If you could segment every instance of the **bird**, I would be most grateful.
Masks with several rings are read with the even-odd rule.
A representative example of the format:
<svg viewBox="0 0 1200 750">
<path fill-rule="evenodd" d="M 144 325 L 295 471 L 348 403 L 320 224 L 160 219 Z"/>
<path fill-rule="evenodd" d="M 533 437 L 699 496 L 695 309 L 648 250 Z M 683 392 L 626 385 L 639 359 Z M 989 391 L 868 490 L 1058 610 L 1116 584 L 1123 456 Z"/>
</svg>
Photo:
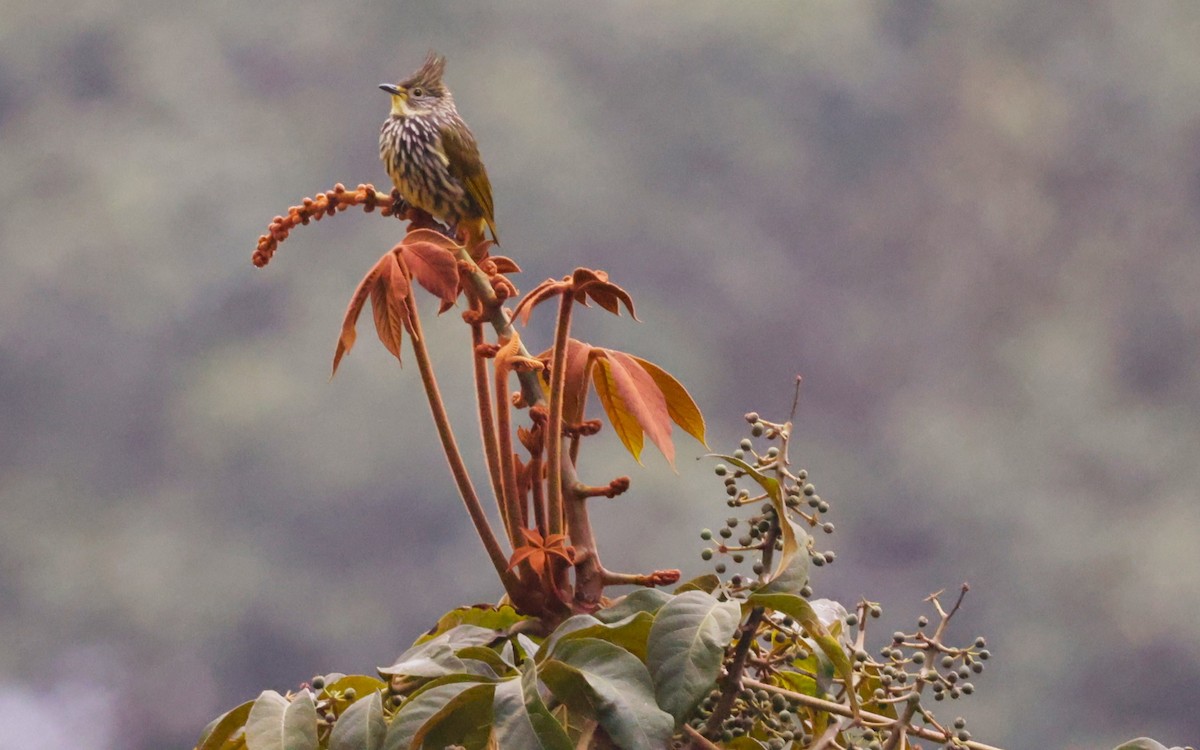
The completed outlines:
<svg viewBox="0 0 1200 750">
<path fill-rule="evenodd" d="M 443 81 L 446 59 L 431 51 L 421 67 L 408 78 L 396 84 L 384 83 L 378 87 L 391 95 L 391 110 L 380 131 L 380 156 L 395 187 L 410 206 L 423 210 L 449 227 L 474 256 L 486 238 L 485 229 L 490 230 L 492 240 L 498 244 L 491 185 L 473 133 L 458 113 L 452 94 Z"/>
</svg>

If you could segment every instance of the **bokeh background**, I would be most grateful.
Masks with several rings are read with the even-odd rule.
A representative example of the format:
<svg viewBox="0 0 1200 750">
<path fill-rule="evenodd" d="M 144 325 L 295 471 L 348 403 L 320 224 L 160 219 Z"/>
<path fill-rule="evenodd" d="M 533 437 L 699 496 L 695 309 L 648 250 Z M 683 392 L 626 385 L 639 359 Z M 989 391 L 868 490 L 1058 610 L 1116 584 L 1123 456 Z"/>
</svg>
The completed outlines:
<svg viewBox="0 0 1200 750">
<path fill-rule="evenodd" d="M 1105 748 L 1142 733 L 1176 744 L 1200 740 L 1200 505 L 1200 6 L 1190 2 L 602 3 L 202 3 L 84 0 L 56 10 L 32 0 L 7 0 L 0 28 L 0 700 L 4 745 L 32 750 L 189 748 L 208 719 L 266 688 L 286 689 L 320 671 L 366 671 L 388 662 L 444 610 L 499 594 L 437 451 L 413 364 L 399 369 L 368 332 L 331 383 L 329 363 L 345 301 L 364 270 L 399 237 L 400 225 L 354 211 L 296 232 L 265 271 L 249 265 L 255 240 L 276 212 L 336 182 L 385 184 L 375 138 L 389 103 L 375 84 L 407 75 L 433 47 L 449 56 L 448 80 L 481 145 L 494 185 L 503 249 L 523 264 L 522 288 L 580 265 L 605 268 L 635 296 L 643 323 L 583 315 L 577 335 L 654 359 L 686 382 L 708 415 L 712 447 L 729 451 L 742 436 L 744 411 L 785 418 L 796 373 L 804 374 L 796 453 L 833 507 L 838 562 L 815 579 L 818 595 L 883 602 L 876 647 L 915 618 L 927 593 L 968 580 L 973 588 L 953 634 L 964 643 L 984 633 L 995 656 L 967 705 L 946 705 L 942 716 L 966 715 L 976 737 L 1004 747 Z M 630 472 L 633 492 L 593 512 L 612 567 L 706 573 L 697 532 L 728 514 L 702 447 L 681 437 L 678 476 L 655 455 L 640 469 L 605 435 L 585 458 L 584 475 L 598 482 Z M 429 326 L 462 437 L 473 437 L 463 327 L 452 313 Z M 546 320 L 526 334 L 534 348 L 549 343 Z"/>
</svg>

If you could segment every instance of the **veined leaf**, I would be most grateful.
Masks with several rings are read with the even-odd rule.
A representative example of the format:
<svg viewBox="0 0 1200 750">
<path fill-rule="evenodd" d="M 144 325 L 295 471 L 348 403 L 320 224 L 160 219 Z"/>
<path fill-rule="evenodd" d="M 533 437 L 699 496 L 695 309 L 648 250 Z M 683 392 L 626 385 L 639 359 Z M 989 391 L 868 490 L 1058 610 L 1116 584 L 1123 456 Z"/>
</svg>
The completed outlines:
<svg viewBox="0 0 1200 750">
<path fill-rule="evenodd" d="M 530 618 L 520 614 L 511 606 L 475 605 L 474 606 L 460 607 L 448 612 L 440 618 L 433 629 L 417 639 L 414 645 L 420 645 L 457 626 L 467 624 L 492 630 L 496 635 L 517 623 Z"/>
<path fill-rule="evenodd" d="M 666 603 L 672 599 L 672 595 L 659 589 L 640 588 L 623 597 L 614 604 L 596 612 L 594 616 L 602 622 L 610 623 L 622 620 L 638 612 L 655 613 Z"/>
<path fill-rule="evenodd" d="M 384 750 L 408 750 L 421 747 L 426 736 L 458 711 L 470 707 L 473 703 L 484 701 L 489 711 L 495 684 L 463 681 L 439 685 L 416 695 L 401 707 L 388 728 L 384 743 Z M 465 736 L 468 727 L 461 727 Z"/>
<path fill-rule="evenodd" d="M 399 251 L 407 268 L 420 285 L 447 304 L 455 302 L 460 290 L 457 260 L 452 249 L 457 247 L 452 240 L 434 231 L 425 229 L 418 229 L 407 234 L 405 238 L 395 249 Z"/>
<path fill-rule="evenodd" d="M 658 612 L 649 633 L 647 663 L 654 678 L 657 704 L 674 716 L 677 723 L 683 720 L 715 685 L 726 648 L 741 619 L 741 608 L 735 600 L 721 602 L 708 593 L 690 591 L 673 597 Z"/>
<path fill-rule="evenodd" d="M 369 696 L 361 698 L 353 703 L 339 716 L 329 737 L 328 750 L 382 750 L 387 728 L 383 713 L 382 696 L 380 692 L 373 692 Z"/>
<path fill-rule="evenodd" d="M 679 594 L 689 591 L 696 590 L 703 591 L 711 594 L 721 583 L 720 579 L 714 572 L 697 577 L 680 585 L 674 591 L 675 594 Z"/>
<path fill-rule="evenodd" d="M 857 700 L 853 688 L 854 683 L 853 666 L 843 647 L 829 632 L 821 621 L 810 602 L 797 594 L 757 591 L 746 600 L 745 607 L 764 606 L 775 611 L 788 615 L 798 622 L 832 663 L 838 675 L 845 682 L 852 706 L 857 712 Z"/>
<path fill-rule="evenodd" d="M 408 317 L 406 300 L 410 293 L 410 283 L 395 253 L 389 251 L 379 262 L 380 273 L 370 291 L 371 305 L 378 337 L 388 351 L 400 360 L 400 349 L 403 333 Z"/>
<path fill-rule="evenodd" d="M 615 432 L 626 448 L 640 465 L 640 457 L 644 442 L 642 428 L 633 414 L 628 408 L 619 392 L 613 375 L 610 361 L 605 358 L 598 358 L 592 370 L 593 380 L 597 394 Z"/>
<path fill-rule="evenodd" d="M 436 677 L 459 673 L 469 673 L 473 668 L 455 654 L 457 650 L 470 646 L 486 645 L 500 635 L 495 630 L 471 625 L 459 625 L 428 641 L 422 642 L 404 652 L 392 666 L 377 669 L 382 674 L 392 676 Z"/>
<path fill-rule="evenodd" d="M 347 307 L 335 352 L 331 374 L 335 375 L 340 362 L 344 355 L 348 354 L 356 340 L 356 323 L 367 300 L 376 284 L 378 278 L 382 271 L 378 261 L 367 273 L 359 283 Z"/>
<path fill-rule="evenodd" d="M 542 666 L 541 677 L 550 690 L 573 711 L 596 719 L 618 747 L 628 750 L 659 750 L 666 746 L 673 732 L 674 722 L 671 716 L 660 709 L 655 703 L 653 683 L 644 664 L 633 655 L 616 645 L 592 638 L 581 638 L 559 644 L 550 660 Z"/>
<path fill-rule="evenodd" d="M 597 622 L 559 634 L 558 630 L 547 639 L 549 656 L 553 657 L 555 645 L 582 638 L 596 638 L 623 648 L 644 662 L 647 657 L 647 642 L 655 616 L 649 612 L 641 611 L 632 614 L 621 620 L 609 622 Z"/>
<path fill-rule="evenodd" d="M 536 664 L 530 659 L 522 665 L 520 677 L 497 684 L 493 701 L 493 708 L 495 735 L 499 748 L 518 748 L 532 750 L 573 750 L 574 746 L 565 729 L 553 716 L 546 706 L 539 691 Z"/>
<path fill-rule="evenodd" d="M 290 702 L 277 692 L 268 690 L 263 692 L 255 702 L 247 717 L 245 734 L 247 750 L 318 750 L 317 726 L 318 719 L 311 692 L 304 690 Z"/>
<path fill-rule="evenodd" d="M 637 422 L 645 434 L 659 448 L 670 464 L 674 466 L 674 446 L 671 438 L 672 424 L 665 397 L 652 377 L 632 356 L 616 350 L 604 349 L 603 354 L 609 365 L 609 373 L 620 397 L 620 401 Z"/>
<path fill-rule="evenodd" d="M 255 701 L 247 701 L 222 715 L 212 722 L 206 729 L 196 750 L 222 750 L 229 739 L 238 731 L 244 727 L 248 716 Z"/>
<path fill-rule="evenodd" d="M 566 424 L 579 424 L 584 419 L 590 371 L 593 365 L 593 347 L 574 339 L 568 339 L 563 400 L 563 418 Z"/>
<path fill-rule="evenodd" d="M 348 689 L 353 689 L 360 698 L 371 693 L 387 689 L 387 683 L 369 675 L 343 675 L 328 683 L 329 676 L 323 693 L 329 696 L 336 694 L 343 693 Z"/>
<path fill-rule="evenodd" d="M 665 398 L 671 419 L 685 431 L 707 447 L 704 418 L 691 396 L 681 383 L 667 372 L 655 364 L 641 358 L 630 355 L 652 377 Z"/>
</svg>

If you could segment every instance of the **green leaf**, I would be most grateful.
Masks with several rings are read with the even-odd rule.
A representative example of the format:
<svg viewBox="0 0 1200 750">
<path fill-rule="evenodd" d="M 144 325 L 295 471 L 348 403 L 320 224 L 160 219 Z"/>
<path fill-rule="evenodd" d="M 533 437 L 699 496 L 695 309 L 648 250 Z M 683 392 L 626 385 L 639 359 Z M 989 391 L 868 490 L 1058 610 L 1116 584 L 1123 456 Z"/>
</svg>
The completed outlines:
<svg viewBox="0 0 1200 750">
<path fill-rule="evenodd" d="M 493 703 L 494 727 L 498 748 L 517 748 L 533 750 L 573 750 L 573 745 L 565 728 L 556 721 L 544 703 L 538 688 L 536 665 L 531 659 L 522 665 L 521 676 L 501 683 L 496 686 Z"/>
<path fill-rule="evenodd" d="M 491 670 L 490 676 L 498 677 L 510 673 L 513 667 L 503 659 L 497 651 L 487 646 L 468 646 L 457 651 L 456 655 L 462 660 L 481 662 Z"/>
<path fill-rule="evenodd" d="M 1168 750 L 1164 745 L 1148 737 L 1140 737 L 1124 743 L 1114 750 Z"/>
<path fill-rule="evenodd" d="M 339 712 L 354 701 L 345 699 L 345 692 L 352 689 L 356 696 L 356 700 L 365 697 L 371 693 L 386 690 L 388 684 L 374 677 L 365 675 L 340 675 L 335 679 L 327 682 L 325 688 L 317 695 L 332 698 L 339 696 L 335 701 L 335 706 Z"/>
<path fill-rule="evenodd" d="M 329 739 L 328 750 L 382 750 L 387 727 L 383 714 L 382 696 L 380 692 L 373 692 L 367 697 L 361 698 L 349 706 L 337 719 Z"/>
<path fill-rule="evenodd" d="M 715 685 L 726 648 L 741 619 L 741 609 L 736 601 L 721 602 L 711 595 L 700 591 L 690 591 L 676 596 L 658 611 L 649 634 L 647 663 L 654 678 L 657 704 L 672 714 L 677 723 L 687 717 L 699 702 Z"/>
<path fill-rule="evenodd" d="M 645 665 L 632 654 L 616 645 L 592 638 L 581 638 L 562 643 L 554 650 L 554 657 L 542 667 L 541 678 L 557 698 L 567 704 L 571 710 L 596 719 L 618 747 L 628 750 L 660 750 L 667 745 L 674 728 L 674 719 L 655 704 L 653 684 Z"/>
<path fill-rule="evenodd" d="M 277 692 L 268 690 L 263 692 L 254 703 L 247 718 L 245 736 L 248 750 L 316 750 L 318 746 L 317 729 L 317 715 L 311 692 L 304 690 L 289 701 Z"/>
<path fill-rule="evenodd" d="M 195 750 L 221 750 L 226 743 L 236 732 L 244 727 L 248 716 L 255 701 L 247 701 L 222 715 L 212 722 L 206 728 Z"/>
<path fill-rule="evenodd" d="M 423 738 L 421 746 L 427 750 L 441 750 L 453 746 L 460 746 L 470 750 L 487 750 L 493 731 L 493 718 L 494 683 L 469 689 L 462 694 L 445 718 L 431 726 Z"/>
<path fill-rule="evenodd" d="M 622 620 L 611 623 L 598 623 L 568 632 L 557 639 L 556 643 L 582 638 L 596 638 L 617 645 L 636 656 L 642 662 L 646 662 L 648 637 L 655 618 L 653 614 L 644 611 L 635 613 Z"/>
<path fill-rule="evenodd" d="M 851 688 L 853 684 L 853 667 L 843 647 L 828 631 L 821 621 L 809 601 L 796 594 L 770 593 L 760 591 L 752 594 L 746 601 L 745 607 L 763 606 L 790 616 L 799 623 L 832 663 L 838 675 L 844 681 L 853 708 L 857 711 L 857 698 Z"/>
<path fill-rule="evenodd" d="M 468 681 L 463 681 L 438 685 L 419 693 L 402 705 L 389 726 L 384 743 L 384 750 L 405 750 L 422 747 L 425 737 L 442 722 L 458 710 L 475 702 L 486 699 L 489 711 L 494 685 Z M 438 745 L 439 750 L 445 745 Z"/>
<path fill-rule="evenodd" d="M 786 670 L 781 670 L 769 676 L 769 683 L 795 692 L 814 697 L 824 697 L 825 693 L 817 684 L 816 680 L 807 674 Z M 813 663 L 813 671 L 816 671 L 816 657 L 809 657 Z"/>
<path fill-rule="evenodd" d="M 468 673 L 487 674 L 480 670 L 481 665 L 472 666 L 457 656 L 456 651 L 463 648 L 488 644 L 501 635 L 496 630 L 472 625 L 459 625 L 429 640 L 414 646 L 403 653 L 392 666 L 378 669 L 381 674 L 392 676 L 436 677 L 456 673 Z"/>
<path fill-rule="evenodd" d="M 549 657 L 558 641 L 573 632 L 593 627 L 602 624 L 597 618 L 589 614 L 578 614 L 568 618 L 558 625 L 555 629 L 542 643 L 536 653 L 536 659 L 540 662 Z"/>
<path fill-rule="evenodd" d="M 680 585 L 674 591 L 675 594 L 680 594 L 688 591 L 692 591 L 696 590 L 711 594 L 721 583 L 720 579 L 714 572 L 697 577 Z"/>
<path fill-rule="evenodd" d="M 659 589 L 643 588 L 634 591 L 620 599 L 616 604 L 596 612 L 594 617 L 604 623 L 610 623 L 622 620 L 637 612 L 656 613 L 673 595 Z"/>
<path fill-rule="evenodd" d="M 520 621 L 531 619 L 516 612 L 514 608 L 508 605 L 499 606 L 481 605 L 461 607 L 448 612 L 440 618 L 433 629 L 416 640 L 415 645 L 419 645 L 461 625 L 471 625 L 493 630 L 498 635 Z"/>
</svg>

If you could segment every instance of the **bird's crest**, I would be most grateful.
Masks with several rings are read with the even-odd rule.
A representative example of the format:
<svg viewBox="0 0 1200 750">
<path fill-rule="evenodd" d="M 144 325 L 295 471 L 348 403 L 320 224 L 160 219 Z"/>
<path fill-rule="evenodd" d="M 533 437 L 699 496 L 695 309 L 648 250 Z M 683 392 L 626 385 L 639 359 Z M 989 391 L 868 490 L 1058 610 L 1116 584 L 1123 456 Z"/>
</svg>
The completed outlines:
<svg viewBox="0 0 1200 750">
<path fill-rule="evenodd" d="M 442 81 L 446 62 L 445 57 L 430 50 L 421 68 L 416 71 L 404 84 L 407 89 L 418 85 L 430 91 L 439 94 L 445 94 L 445 87 Z"/>
</svg>

